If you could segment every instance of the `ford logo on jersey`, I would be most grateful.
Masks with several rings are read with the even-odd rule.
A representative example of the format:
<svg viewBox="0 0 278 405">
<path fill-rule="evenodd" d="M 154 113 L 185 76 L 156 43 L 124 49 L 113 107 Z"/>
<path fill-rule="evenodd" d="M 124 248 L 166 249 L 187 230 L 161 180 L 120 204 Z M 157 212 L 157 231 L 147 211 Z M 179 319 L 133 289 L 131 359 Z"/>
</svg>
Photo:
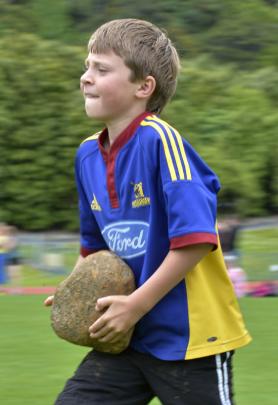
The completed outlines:
<svg viewBox="0 0 278 405">
<path fill-rule="evenodd" d="M 119 256 L 123 258 L 131 258 L 143 255 L 146 251 L 149 224 L 145 222 L 141 221 L 122 221 L 120 222 L 116 222 L 108 225 L 102 230 L 102 234 L 109 248 L 113 251 Z"/>
</svg>

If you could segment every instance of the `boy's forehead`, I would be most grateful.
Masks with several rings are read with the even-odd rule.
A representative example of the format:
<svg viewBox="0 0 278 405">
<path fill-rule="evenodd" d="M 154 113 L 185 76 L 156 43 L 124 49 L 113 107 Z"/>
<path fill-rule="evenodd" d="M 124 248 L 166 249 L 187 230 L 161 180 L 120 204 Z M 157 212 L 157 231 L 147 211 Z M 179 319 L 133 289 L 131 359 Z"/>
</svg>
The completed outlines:
<svg viewBox="0 0 278 405">
<path fill-rule="evenodd" d="M 111 62 L 117 59 L 122 59 L 111 50 L 106 51 L 108 52 L 102 53 L 95 53 L 91 51 L 89 51 L 86 61 L 91 62 Z"/>
</svg>

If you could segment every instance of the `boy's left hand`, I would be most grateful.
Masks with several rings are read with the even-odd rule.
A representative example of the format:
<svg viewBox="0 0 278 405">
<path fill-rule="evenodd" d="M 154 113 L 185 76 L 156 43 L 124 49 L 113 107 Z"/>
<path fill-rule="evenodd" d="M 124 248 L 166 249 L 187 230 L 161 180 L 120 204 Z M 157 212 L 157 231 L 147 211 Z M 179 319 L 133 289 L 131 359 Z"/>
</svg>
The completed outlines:
<svg viewBox="0 0 278 405">
<path fill-rule="evenodd" d="M 143 315 L 133 304 L 130 296 L 119 295 L 117 296 L 108 296 L 97 300 L 96 309 L 97 311 L 101 312 L 106 309 L 105 313 L 89 327 L 89 331 L 91 338 L 97 339 L 101 342 L 109 342 L 113 343 L 121 339 L 121 337 L 127 333 Z"/>
</svg>

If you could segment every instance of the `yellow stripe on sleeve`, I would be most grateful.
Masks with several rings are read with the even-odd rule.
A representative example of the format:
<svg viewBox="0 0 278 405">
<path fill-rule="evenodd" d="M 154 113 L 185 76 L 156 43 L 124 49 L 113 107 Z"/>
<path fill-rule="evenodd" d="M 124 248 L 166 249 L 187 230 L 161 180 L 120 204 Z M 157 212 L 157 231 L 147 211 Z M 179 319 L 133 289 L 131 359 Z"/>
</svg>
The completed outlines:
<svg viewBox="0 0 278 405">
<path fill-rule="evenodd" d="M 163 123 L 169 137 L 172 148 L 176 162 L 179 174 L 180 179 L 184 181 L 185 177 L 179 154 L 177 148 L 176 143 L 174 139 L 173 135 L 168 124 L 165 122 L 154 116 L 152 116 L 152 119 L 160 123 Z"/>
<path fill-rule="evenodd" d="M 177 179 L 176 173 L 175 170 L 172 159 L 167 142 L 167 141 L 163 132 L 159 125 L 154 122 L 143 121 L 141 124 L 143 126 L 150 126 L 154 128 L 159 134 L 161 138 L 163 145 L 166 159 L 170 173 L 171 179 L 172 181 L 176 181 Z"/>
<path fill-rule="evenodd" d="M 187 180 L 192 180 L 192 178 L 190 168 L 186 155 L 184 147 L 181 136 L 180 135 L 173 127 L 173 130 L 176 136 L 183 161 L 186 171 L 186 176 Z"/>
<path fill-rule="evenodd" d="M 187 159 L 186 154 L 182 140 L 182 138 L 176 129 L 172 127 L 166 122 L 159 118 L 153 115 L 151 116 L 146 117 L 146 119 L 150 119 L 154 120 L 163 124 L 166 129 L 168 134 L 168 127 L 170 130 L 171 128 L 174 133 L 177 140 L 178 146 L 186 172 L 186 179 L 188 180 L 192 180 L 192 177 L 190 167 Z M 174 140 L 174 138 L 171 142 L 172 133 L 170 131 L 171 135 L 170 139 L 173 150 L 178 168 L 179 168 L 179 164 L 181 163 L 179 155 L 177 151 L 176 144 Z M 173 148 L 173 142 L 172 144 L 173 141 L 175 146 Z M 184 176 L 179 178 L 184 179 Z M 183 170 L 182 168 L 182 173 L 184 173 Z M 180 169 L 178 169 L 180 174 Z M 176 148 L 176 152 L 175 154 L 175 150 Z M 176 157 L 178 154 L 178 158 Z"/>
</svg>

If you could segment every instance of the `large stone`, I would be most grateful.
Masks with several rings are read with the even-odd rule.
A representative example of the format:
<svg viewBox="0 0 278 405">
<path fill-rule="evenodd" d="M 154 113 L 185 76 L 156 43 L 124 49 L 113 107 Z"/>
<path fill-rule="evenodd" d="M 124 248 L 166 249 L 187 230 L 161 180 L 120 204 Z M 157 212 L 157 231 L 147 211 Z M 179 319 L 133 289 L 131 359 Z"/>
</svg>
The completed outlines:
<svg viewBox="0 0 278 405">
<path fill-rule="evenodd" d="M 95 310 L 96 301 L 99 298 L 111 295 L 127 295 L 133 292 L 135 288 L 134 276 L 132 271 L 125 262 L 112 252 L 105 250 L 87 256 L 81 264 L 75 268 L 71 274 L 58 286 L 54 296 L 51 314 L 51 323 L 54 330 L 59 337 L 77 345 L 88 346 L 92 347 L 96 350 L 113 353 L 118 353 L 126 349 L 130 341 L 133 330 L 130 330 L 125 337 L 119 342 L 113 344 L 109 343 L 102 343 L 90 337 L 88 329 L 98 318 L 101 314 Z"/>
</svg>

